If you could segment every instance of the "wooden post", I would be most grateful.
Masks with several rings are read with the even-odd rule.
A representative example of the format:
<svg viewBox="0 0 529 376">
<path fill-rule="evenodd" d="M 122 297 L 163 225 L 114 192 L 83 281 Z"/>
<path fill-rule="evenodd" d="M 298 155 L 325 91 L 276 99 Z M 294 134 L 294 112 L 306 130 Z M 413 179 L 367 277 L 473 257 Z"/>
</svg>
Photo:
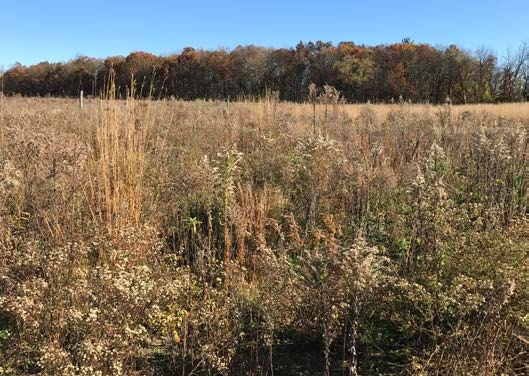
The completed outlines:
<svg viewBox="0 0 529 376">
<path fill-rule="evenodd" d="M 81 110 L 83 109 L 84 105 L 84 93 L 81 89 L 80 93 L 80 97 L 79 106 Z"/>
</svg>

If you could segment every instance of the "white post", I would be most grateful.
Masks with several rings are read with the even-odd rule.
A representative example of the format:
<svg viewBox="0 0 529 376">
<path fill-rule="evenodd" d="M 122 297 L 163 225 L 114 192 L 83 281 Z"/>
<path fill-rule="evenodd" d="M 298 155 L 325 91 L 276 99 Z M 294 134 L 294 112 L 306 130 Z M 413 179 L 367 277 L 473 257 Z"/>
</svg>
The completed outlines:
<svg viewBox="0 0 529 376">
<path fill-rule="evenodd" d="M 83 109 L 84 105 L 84 99 L 83 95 L 84 93 L 81 89 L 80 94 L 80 99 L 79 106 L 81 110 Z"/>
</svg>

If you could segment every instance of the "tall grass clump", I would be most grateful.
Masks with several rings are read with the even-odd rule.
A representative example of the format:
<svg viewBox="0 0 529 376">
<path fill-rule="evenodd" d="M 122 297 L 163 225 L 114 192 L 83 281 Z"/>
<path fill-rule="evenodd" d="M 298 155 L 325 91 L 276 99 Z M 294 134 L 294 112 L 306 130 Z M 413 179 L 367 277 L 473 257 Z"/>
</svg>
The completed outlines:
<svg viewBox="0 0 529 376">
<path fill-rule="evenodd" d="M 96 184 L 92 188 L 93 213 L 95 221 L 106 225 L 109 232 L 128 226 L 137 226 L 141 224 L 144 196 L 144 183 L 146 170 L 148 147 L 148 136 L 152 126 L 149 116 L 149 102 L 139 103 L 134 97 L 134 85 L 131 85 L 130 93 L 127 100 L 123 103 L 112 98 L 105 101 L 101 100 L 97 111 L 95 128 L 93 168 L 94 177 L 90 180 Z"/>
</svg>

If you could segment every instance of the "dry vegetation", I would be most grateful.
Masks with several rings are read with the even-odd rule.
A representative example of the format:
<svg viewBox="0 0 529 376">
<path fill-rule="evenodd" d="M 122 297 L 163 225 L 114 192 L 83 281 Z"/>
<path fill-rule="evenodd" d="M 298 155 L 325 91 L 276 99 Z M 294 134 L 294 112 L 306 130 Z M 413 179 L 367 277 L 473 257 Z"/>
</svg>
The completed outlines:
<svg viewBox="0 0 529 376">
<path fill-rule="evenodd" d="M 73 100 L 3 98 L 0 107 L 0 375 L 85 375 L 270 375 L 307 374 L 527 375 L 529 335 L 529 206 L 529 105 L 421 106 L 409 105 L 363 106 L 338 104 L 333 98 L 303 105 L 280 103 L 272 96 L 258 103 L 91 100 L 82 112 Z"/>
</svg>

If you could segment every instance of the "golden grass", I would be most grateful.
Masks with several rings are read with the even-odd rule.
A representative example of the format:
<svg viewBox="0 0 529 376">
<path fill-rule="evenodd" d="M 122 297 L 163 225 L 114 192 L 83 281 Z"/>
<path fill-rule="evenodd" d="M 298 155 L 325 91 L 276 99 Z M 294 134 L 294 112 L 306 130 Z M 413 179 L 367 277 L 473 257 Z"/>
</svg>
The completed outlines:
<svg viewBox="0 0 529 376">
<path fill-rule="evenodd" d="M 524 336 L 528 277 L 526 263 L 529 178 L 526 160 L 528 148 L 529 104 L 445 106 L 403 104 L 385 105 L 317 104 L 315 115 L 311 104 L 281 103 L 272 98 L 257 102 L 107 100 L 87 99 L 83 110 L 71 99 L 6 97 L 0 108 L 0 326 L 0 345 L 8 344 L 0 354 L 0 366 L 20 374 L 34 370 L 37 364 L 48 374 L 164 374 L 185 374 L 193 369 L 228 375 L 240 364 L 256 374 L 270 366 L 264 352 L 272 354 L 274 330 L 296 342 L 305 336 L 315 343 L 324 337 L 326 357 L 333 339 L 342 336 L 344 345 L 354 335 L 348 317 L 369 322 L 365 346 L 360 353 L 367 372 L 381 362 L 379 354 L 389 350 L 387 336 L 412 333 L 398 350 L 402 355 L 394 369 L 392 354 L 385 358 L 387 373 L 478 374 L 483 362 L 492 362 L 495 374 L 511 374 L 522 351 L 516 336 Z M 364 317 L 358 305 L 357 296 L 370 314 Z M 461 360 L 462 350 L 472 355 Z M 94 357 L 84 356 L 97 347 Z M 256 353 L 255 364 L 246 362 Z"/>
</svg>

